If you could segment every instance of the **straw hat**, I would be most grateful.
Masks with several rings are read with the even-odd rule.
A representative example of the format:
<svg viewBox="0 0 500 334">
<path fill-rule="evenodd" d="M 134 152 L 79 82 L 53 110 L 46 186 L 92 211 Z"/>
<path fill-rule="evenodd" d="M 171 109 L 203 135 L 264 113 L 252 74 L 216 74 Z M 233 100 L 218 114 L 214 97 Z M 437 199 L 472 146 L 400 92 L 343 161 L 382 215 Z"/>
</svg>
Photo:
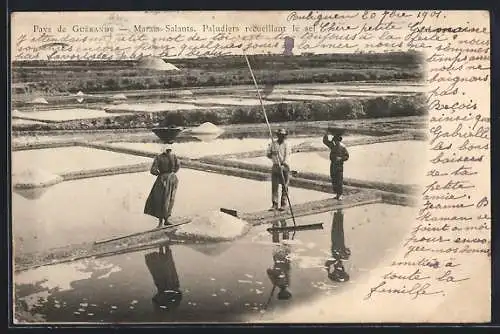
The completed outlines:
<svg viewBox="0 0 500 334">
<path fill-rule="evenodd" d="M 286 130 L 287 129 L 282 128 L 280 129 L 275 133 L 279 136 L 281 135 L 282 136 L 286 136 L 288 134 Z"/>
</svg>

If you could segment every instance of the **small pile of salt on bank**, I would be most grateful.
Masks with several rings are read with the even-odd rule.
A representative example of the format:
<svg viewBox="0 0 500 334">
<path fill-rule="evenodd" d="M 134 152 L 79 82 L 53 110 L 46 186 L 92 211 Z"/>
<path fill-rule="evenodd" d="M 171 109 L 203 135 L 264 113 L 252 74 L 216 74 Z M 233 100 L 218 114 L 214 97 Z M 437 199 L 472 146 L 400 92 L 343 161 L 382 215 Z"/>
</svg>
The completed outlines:
<svg viewBox="0 0 500 334">
<path fill-rule="evenodd" d="M 58 175 L 50 173 L 46 171 L 38 169 L 27 169 L 19 173 L 12 174 L 14 188 L 29 188 L 44 187 L 52 185 L 63 181 L 62 177 Z"/>
<path fill-rule="evenodd" d="M 242 220 L 222 212 L 215 211 L 206 216 L 195 217 L 190 223 L 180 226 L 174 234 L 194 237 L 200 239 L 231 240 L 240 236 L 241 236 L 247 232 L 249 228 L 249 224 Z"/>
<path fill-rule="evenodd" d="M 223 130 L 212 123 L 208 122 L 205 122 L 199 126 L 192 129 L 191 132 L 197 134 L 215 134 L 223 132 Z"/>
<path fill-rule="evenodd" d="M 112 96 L 112 99 L 115 100 L 126 100 L 127 98 L 125 94 L 121 93 L 117 94 L 116 94 Z"/>
</svg>

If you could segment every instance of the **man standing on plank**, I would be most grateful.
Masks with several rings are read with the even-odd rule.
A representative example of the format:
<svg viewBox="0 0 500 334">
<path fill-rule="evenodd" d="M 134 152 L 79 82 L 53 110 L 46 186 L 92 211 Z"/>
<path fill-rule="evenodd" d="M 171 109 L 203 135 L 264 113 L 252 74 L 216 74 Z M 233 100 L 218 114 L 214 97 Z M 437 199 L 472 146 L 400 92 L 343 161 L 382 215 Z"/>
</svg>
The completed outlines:
<svg viewBox="0 0 500 334">
<path fill-rule="evenodd" d="M 284 128 L 277 131 L 277 141 L 269 145 L 267 152 L 267 157 L 272 160 L 273 165 L 272 168 L 272 206 L 270 211 L 277 210 L 284 211 L 287 205 L 287 195 L 288 189 L 290 168 L 289 163 L 290 161 L 291 149 L 286 141 L 287 132 Z M 281 201 L 280 201 L 278 192 L 280 183 L 282 187 Z M 281 202 L 281 208 L 277 207 L 279 202 Z"/>
<path fill-rule="evenodd" d="M 333 134 L 333 139 L 329 140 L 329 131 L 323 136 L 323 142 L 330 150 L 330 173 L 333 190 L 336 195 L 336 200 L 342 200 L 343 188 L 343 168 L 344 162 L 349 159 L 349 154 L 347 149 L 344 144 L 341 144 L 342 138 L 339 132 Z"/>
</svg>

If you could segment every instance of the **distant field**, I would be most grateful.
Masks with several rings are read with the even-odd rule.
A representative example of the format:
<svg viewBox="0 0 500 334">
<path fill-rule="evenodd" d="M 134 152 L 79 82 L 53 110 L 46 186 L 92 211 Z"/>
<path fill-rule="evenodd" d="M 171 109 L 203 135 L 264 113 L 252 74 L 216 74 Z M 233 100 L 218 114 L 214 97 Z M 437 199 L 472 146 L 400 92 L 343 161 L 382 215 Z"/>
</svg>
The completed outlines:
<svg viewBox="0 0 500 334">
<path fill-rule="evenodd" d="M 74 93 L 78 91 L 92 92 L 193 87 L 244 85 L 253 83 L 244 58 L 239 56 L 226 57 L 168 60 L 182 71 L 173 73 L 142 69 L 133 61 L 111 62 L 14 62 L 12 69 L 13 83 L 30 83 L 30 89 L 54 94 L 66 92 Z M 419 53 L 410 53 L 360 54 L 339 54 L 296 56 L 259 55 L 250 57 L 256 78 L 262 83 L 315 83 L 354 81 L 392 81 L 396 80 L 417 81 L 423 79 L 422 60 Z"/>
</svg>

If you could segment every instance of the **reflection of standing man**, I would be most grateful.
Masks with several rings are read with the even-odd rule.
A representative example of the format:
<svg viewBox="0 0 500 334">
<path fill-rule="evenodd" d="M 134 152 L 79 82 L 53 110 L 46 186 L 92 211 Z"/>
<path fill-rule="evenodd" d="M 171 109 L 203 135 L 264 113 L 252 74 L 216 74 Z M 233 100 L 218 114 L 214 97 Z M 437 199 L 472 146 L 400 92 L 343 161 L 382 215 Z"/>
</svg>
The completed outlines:
<svg viewBox="0 0 500 334">
<path fill-rule="evenodd" d="M 272 230 L 272 242 L 275 243 L 279 243 L 280 241 L 280 234 L 282 233 L 282 240 L 289 240 L 289 231 L 285 230 L 283 232 L 281 232 L 278 230 Z M 284 227 L 288 227 L 287 226 L 286 220 L 282 220 L 279 222 L 274 222 L 272 226 L 272 228 Z"/>
<path fill-rule="evenodd" d="M 272 207 L 270 210 L 278 210 L 279 195 L 278 192 L 280 183 L 282 187 L 281 201 L 281 206 L 280 210 L 283 211 L 287 205 L 287 194 L 288 190 L 290 166 L 289 165 L 291 149 L 286 140 L 287 133 L 285 129 L 280 129 L 277 133 L 277 140 L 269 145 L 267 152 L 267 157 L 272 160 Z"/>
<path fill-rule="evenodd" d="M 154 307 L 165 309 L 178 307 L 182 299 L 182 294 L 180 290 L 180 285 L 178 276 L 171 250 L 169 246 L 161 246 L 158 252 L 149 253 L 145 257 L 146 264 L 150 272 L 158 291 L 153 298 Z"/>
<path fill-rule="evenodd" d="M 328 137 L 329 135 L 327 132 L 323 137 L 323 142 L 330 150 L 330 173 L 333 190 L 336 195 L 336 199 L 341 200 L 343 192 L 343 168 L 344 162 L 349 159 L 349 154 L 347 149 L 344 144 L 341 143 L 343 137 L 338 133 L 334 133 L 331 141 Z"/>
<path fill-rule="evenodd" d="M 291 299 L 292 295 L 288 288 L 290 285 L 290 271 L 291 267 L 290 254 L 291 250 L 289 245 L 280 243 L 280 231 L 272 230 L 272 241 L 277 244 L 276 247 L 273 251 L 273 261 L 274 263 L 272 268 L 267 269 L 267 274 L 273 286 L 270 299 L 276 287 L 279 287 L 278 299 L 283 300 Z M 282 240 L 289 240 L 289 232 L 284 230 Z M 286 221 L 282 220 L 279 224 L 283 227 L 287 227 Z M 277 222 L 273 224 L 273 228 L 279 227 Z"/>
<path fill-rule="evenodd" d="M 331 236 L 331 247 L 332 257 L 326 261 L 325 266 L 328 272 L 328 276 L 331 280 L 339 282 L 344 282 L 349 280 L 349 275 L 345 271 L 343 263 L 344 260 L 348 260 L 351 254 L 350 249 L 345 246 L 345 241 L 343 225 L 344 217 L 342 209 L 335 211 L 333 216 Z"/>
</svg>

